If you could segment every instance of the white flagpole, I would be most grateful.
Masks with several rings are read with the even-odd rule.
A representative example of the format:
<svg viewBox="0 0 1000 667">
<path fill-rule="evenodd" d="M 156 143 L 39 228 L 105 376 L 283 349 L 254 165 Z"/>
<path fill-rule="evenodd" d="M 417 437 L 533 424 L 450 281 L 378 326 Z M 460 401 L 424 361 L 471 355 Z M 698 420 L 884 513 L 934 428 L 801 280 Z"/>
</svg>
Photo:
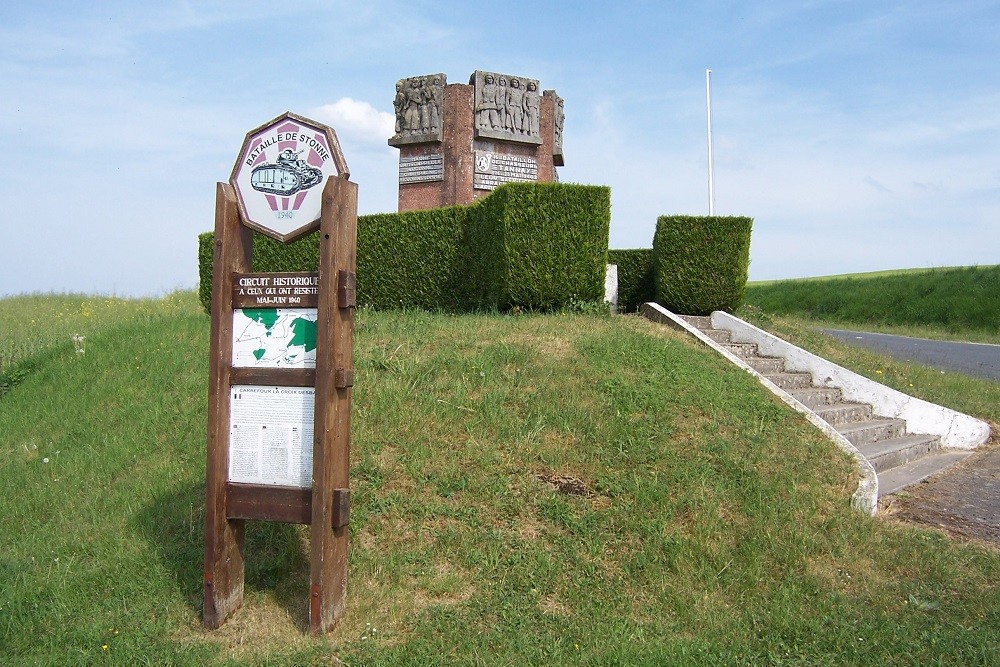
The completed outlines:
<svg viewBox="0 0 1000 667">
<path fill-rule="evenodd" d="M 711 69 L 706 69 L 706 89 L 707 111 L 707 133 L 708 155 L 708 183 L 709 205 L 709 215 L 714 217 L 714 184 L 713 161 L 712 130 L 711 89 Z"/>
</svg>

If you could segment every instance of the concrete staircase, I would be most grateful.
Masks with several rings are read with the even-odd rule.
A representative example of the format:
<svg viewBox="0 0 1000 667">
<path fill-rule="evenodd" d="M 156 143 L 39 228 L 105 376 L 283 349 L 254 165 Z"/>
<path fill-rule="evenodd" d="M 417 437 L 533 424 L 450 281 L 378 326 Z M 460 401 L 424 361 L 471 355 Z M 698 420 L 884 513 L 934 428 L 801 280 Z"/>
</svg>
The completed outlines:
<svg viewBox="0 0 1000 667">
<path fill-rule="evenodd" d="M 972 450 L 943 448 L 939 437 L 934 435 L 909 434 L 904 419 L 882 417 L 874 413 L 871 404 L 844 401 L 839 387 L 815 386 L 811 373 L 786 371 L 784 358 L 759 355 L 757 344 L 732 342 L 730 331 L 712 328 L 711 317 L 680 316 L 688 323 L 739 358 L 769 381 L 801 403 L 841 434 L 867 458 L 878 476 L 878 496 L 889 495 L 946 469 L 972 454 Z"/>
</svg>

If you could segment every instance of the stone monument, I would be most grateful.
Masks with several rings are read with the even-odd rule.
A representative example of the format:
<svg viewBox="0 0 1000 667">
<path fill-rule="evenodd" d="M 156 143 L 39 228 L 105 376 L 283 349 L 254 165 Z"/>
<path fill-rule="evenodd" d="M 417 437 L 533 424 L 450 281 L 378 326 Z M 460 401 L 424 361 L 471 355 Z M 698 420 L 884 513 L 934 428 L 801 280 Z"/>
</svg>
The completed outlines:
<svg viewBox="0 0 1000 667">
<path fill-rule="evenodd" d="M 395 134 L 387 143 L 400 149 L 398 208 L 400 212 L 470 203 L 506 182 L 527 181 L 553 182 L 559 180 L 555 167 L 563 166 L 563 100 L 552 89 L 540 93 L 539 81 L 526 77 L 476 70 L 467 85 L 447 83 L 447 77 L 441 73 L 406 78 L 397 82 L 393 105 L 395 110 Z"/>
</svg>

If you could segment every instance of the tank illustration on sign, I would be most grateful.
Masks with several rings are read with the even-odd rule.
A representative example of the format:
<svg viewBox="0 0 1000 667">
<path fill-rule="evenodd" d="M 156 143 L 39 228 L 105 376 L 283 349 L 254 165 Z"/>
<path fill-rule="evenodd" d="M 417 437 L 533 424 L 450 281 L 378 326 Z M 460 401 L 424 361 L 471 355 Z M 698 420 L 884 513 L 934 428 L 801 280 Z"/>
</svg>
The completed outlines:
<svg viewBox="0 0 1000 667">
<path fill-rule="evenodd" d="M 290 196 L 300 191 L 308 189 L 319 183 L 322 179 L 321 170 L 310 166 L 298 156 L 304 151 L 294 152 L 289 148 L 280 153 L 275 163 L 265 163 L 253 169 L 251 176 L 251 185 L 253 189 L 264 193 L 285 196 Z"/>
</svg>

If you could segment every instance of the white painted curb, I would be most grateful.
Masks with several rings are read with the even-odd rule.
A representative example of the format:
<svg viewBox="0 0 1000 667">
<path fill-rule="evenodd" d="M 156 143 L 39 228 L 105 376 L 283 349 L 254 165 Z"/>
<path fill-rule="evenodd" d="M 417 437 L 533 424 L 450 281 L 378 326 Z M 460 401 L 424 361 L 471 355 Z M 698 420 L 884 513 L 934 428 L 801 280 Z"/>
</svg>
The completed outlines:
<svg viewBox="0 0 1000 667">
<path fill-rule="evenodd" d="M 878 483 L 877 474 L 871 464 L 854 445 L 828 423 L 803 404 L 748 365 L 743 360 L 673 313 L 658 304 L 650 302 L 642 305 L 641 312 L 646 318 L 685 332 L 712 348 L 736 365 L 757 378 L 759 382 L 781 400 L 801 414 L 839 447 L 855 459 L 860 477 L 857 488 L 852 496 L 851 505 L 854 509 L 869 516 L 873 516 L 877 513 Z M 713 328 L 716 325 L 713 313 Z"/>
</svg>

